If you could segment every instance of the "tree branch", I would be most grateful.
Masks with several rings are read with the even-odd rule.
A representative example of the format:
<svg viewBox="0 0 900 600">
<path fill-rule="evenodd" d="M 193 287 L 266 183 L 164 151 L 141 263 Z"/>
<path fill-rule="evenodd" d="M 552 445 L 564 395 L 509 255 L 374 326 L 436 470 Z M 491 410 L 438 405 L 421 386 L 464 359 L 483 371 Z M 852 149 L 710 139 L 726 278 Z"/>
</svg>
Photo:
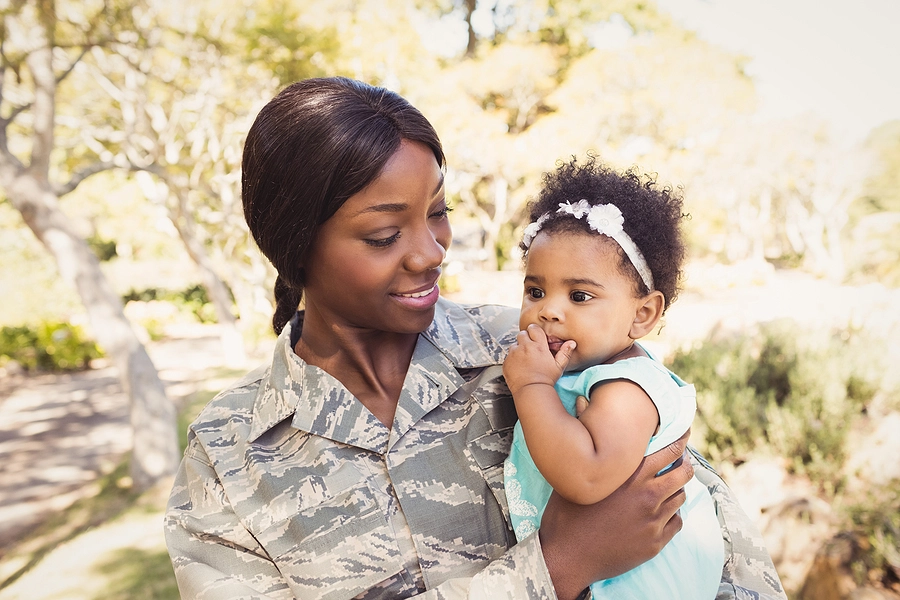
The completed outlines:
<svg viewBox="0 0 900 600">
<path fill-rule="evenodd" d="M 19 114 L 28 109 L 33 105 L 29 103 L 22 105 L 18 106 L 12 109 L 9 116 L 4 118 L 0 118 L 0 127 L 5 131 L 8 126 Z"/>
<path fill-rule="evenodd" d="M 83 47 L 81 53 L 72 63 L 67 70 L 58 76 L 56 80 L 58 85 L 60 83 L 73 71 L 75 67 L 82 59 L 87 53 L 92 46 L 88 45 Z"/>
<path fill-rule="evenodd" d="M 95 174 L 118 167 L 113 161 L 105 161 L 92 164 L 76 171 L 66 183 L 52 186 L 54 192 L 59 198 L 73 191 L 82 181 Z"/>
<path fill-rule="evenodd" d="M 5 130 L 0 130 L 0 184 L 5 186 L 9 184 L 9 181 L 23 171 L 25 168 L 21 161 L 8 149 Z"/>
</svg>

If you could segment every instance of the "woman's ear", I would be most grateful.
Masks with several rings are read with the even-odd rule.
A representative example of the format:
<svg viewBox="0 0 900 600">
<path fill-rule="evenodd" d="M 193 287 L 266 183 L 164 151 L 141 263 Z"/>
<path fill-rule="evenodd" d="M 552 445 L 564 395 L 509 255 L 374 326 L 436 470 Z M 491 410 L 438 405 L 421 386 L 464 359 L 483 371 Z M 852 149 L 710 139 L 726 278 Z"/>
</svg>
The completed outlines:
<svg viewBox="0 0 900 600">
<path fill-rule="evenodd" d="M 654 291 L 637 301 L 635 318 L 629 332 L 630 339 L 640 339 L 650 333 L 662 317 L 664 310 L 665 302 L 664 295 L 658 291 Z"/>
</svg>

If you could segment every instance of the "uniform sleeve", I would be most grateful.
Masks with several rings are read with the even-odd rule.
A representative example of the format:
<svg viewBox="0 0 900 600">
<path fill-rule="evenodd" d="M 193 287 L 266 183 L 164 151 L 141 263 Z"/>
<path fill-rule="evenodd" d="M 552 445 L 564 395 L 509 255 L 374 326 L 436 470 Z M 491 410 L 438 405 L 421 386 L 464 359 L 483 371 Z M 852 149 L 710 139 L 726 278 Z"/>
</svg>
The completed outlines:
<svg viewBox="0 0 900 600">
<path fill-rule="evenodd" d="M 436 588 L 416 597 L 425 600 L 493 600 L 505 598 L 528 600 L 556 600 L 556 595 L 543 556 L 538 534 L 534 534 L 517 544 L 473 577 L 450 579 Z"/>
<path fill-rule="evenodd" d="M 695 449 L 689 447 L 696 478 L 707 486 L 716 506 L 725 544 L 725 561 L 722 578 L 716 600 L 788 600 L 759 530 L 742 509 L 731 491 L 720 477 Z"/>
<path fill-rule="evenodd" d="M 199 443 L 191 439 L 175 479 L 165 517 L 165 535 L 181 598 L 188 600 L 222 600 L 238 598 L 252 600 L 287 600 L 293 597 L 277 568 L 251 534 L 242 525 L 232 509 L 224 493 L 223 488 Z"/>
</svg>

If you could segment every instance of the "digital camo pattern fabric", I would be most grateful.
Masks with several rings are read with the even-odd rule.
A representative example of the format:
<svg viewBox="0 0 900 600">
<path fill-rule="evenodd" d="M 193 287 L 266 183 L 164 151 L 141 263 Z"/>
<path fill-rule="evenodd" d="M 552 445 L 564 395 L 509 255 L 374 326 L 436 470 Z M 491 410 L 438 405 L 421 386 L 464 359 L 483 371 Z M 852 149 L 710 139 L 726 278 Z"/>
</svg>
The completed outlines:
<svg viewBox="0 0 900 600">
<path fill-rule="evenodd" d="M 441 300 L 433 326 L 420 336 L 391 429 L 384 426 L 335 379 L 294 355 L 288 330 L 280 337 L 272 364 L 214 399 L 190 428 L 189 446 L 172 493 L 167 518 L 167 537 L 181 591 L 185 598 L 400 598 L 421 594 L 435 598 L 496 597 L 539 598 L 554 595 L 537 540 L 515 546 L 506 511 L 501 473 L 516 415 L 499 367 L 515 329 L 516 312 L 498 307 L 460 307 Z"/>
<path fill-rule="evenodd" d="M 716 505 L 725 544 L 725 562 L 722 578 L 716 600 L 745 600 L 780 599 L 787 600 L 787 596 L 757 527 L 746 514 L 729 488 L 704 458 L 694 449 L 689 447 L 690 456 L 695 469 L 695 477 L 707 486 Z"/>
<path fill-rule="evenodd" d="M 515 334 L 517 310 L 494 306 L 459 306 L 441 299 L 432 326 L 419 337 L 392 427 L 386 428 L 333 377 L 299 359 L 292 350 L 291 331 L 298 335 L 299 318 L 280 335 L 271 364 L 254 372 L 210 402 L 190 428 L 187 449 L 175 481 L 166 514 L 166 537 L 181 594 L 184 599 L 381 599 L 417 596 L 427 599 L 555 598 L 536 534 L 516 545 L 509 523 L 502 471 L 517 416 L 499 367 Z M 737 595 L 745 581 L 778 580 L 764 549 L 756 571 L 741 566 L 726 574 L 732 595 L 719 598 L 779 598 L 767 589 Z M 735 553 L 740 553 L 746 538 L 729 531 Z M 719 494 L 728 497 L 724 484 Z"/>
</svg>

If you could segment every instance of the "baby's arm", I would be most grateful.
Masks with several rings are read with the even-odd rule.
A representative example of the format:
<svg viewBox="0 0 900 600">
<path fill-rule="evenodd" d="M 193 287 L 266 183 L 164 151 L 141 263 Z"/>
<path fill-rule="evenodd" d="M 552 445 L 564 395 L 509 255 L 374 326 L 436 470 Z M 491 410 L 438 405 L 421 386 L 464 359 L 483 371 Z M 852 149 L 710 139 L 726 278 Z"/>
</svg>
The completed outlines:
<svg viewBox="0 0 900 600">
<path fill-rule="evenodd" d="M 527 331 L 520 333 L 504 364 L 504 373 L 513 396 L 527 446 L 535 464 L 551 486 L 566 499 L 581 504 L 590 504 L 600 501 L 626 481 L 640 464 L 650 438 L 656 430 L 658 419 L 656 408 L 642 388 L 628 381 L 616 380 L 598 385 L 591 393 L 591 403 L 579 419 L 568 414 L 559 399 L 553 385 L 564 370 L 573 347 L 564 346 L 555 357 L 550 353 L 543 331 L 536 327 L 530 327 Z"/>
</svg>

